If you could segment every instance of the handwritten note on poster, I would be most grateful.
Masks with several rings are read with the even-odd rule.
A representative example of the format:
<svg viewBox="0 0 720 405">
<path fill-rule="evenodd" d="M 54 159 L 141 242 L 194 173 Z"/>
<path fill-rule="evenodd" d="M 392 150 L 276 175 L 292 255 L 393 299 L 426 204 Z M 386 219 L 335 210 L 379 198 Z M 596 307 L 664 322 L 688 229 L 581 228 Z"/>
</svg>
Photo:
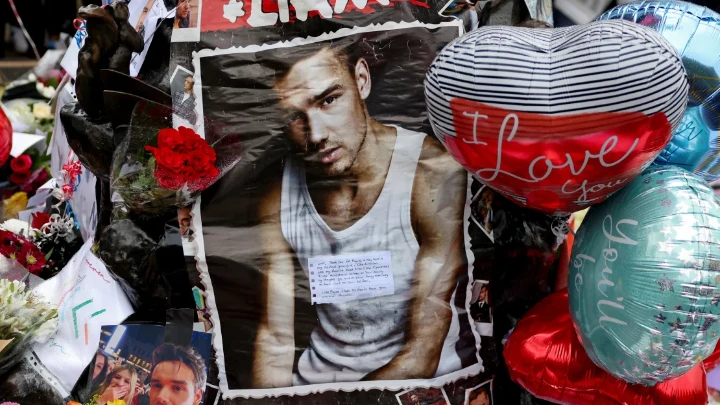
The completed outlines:
<svg viewBox="0 0 720 405">
<path fill-rule="evenodd" d="M 335 256 L 322 256 L 309 258 L 308 263 L 312 302 L 314 304 L 335 303 L 352 301 L 394 294 L 394 283 L 392 270 L 391 253 L 387 251 L 351 255 Z"/>
</svg>

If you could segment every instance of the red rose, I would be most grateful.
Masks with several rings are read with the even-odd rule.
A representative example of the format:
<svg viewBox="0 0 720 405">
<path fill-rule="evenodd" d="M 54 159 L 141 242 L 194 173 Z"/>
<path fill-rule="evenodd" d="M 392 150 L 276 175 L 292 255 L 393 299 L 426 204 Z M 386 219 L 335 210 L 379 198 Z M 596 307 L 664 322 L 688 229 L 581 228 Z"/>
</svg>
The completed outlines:
<svg viewBox="0 0 720 405">
<path fill-rule="evenodd" d="M 158 166 L 165 169 L 175 173 L 179 173 L 181 169 L 187 164 L 186 158 L 182 155 L 169 150 L 163 150 L 162 153 L 156 154 L 156 158 Z"/>
<path fill-rule="evenodd" d="M 19 185 L 24 184 L 30 177 L 30 173 L 28 172 L 13 172 L 9 177 L 10 182 L 14 184 Z"/>
<path fill-rule="evenodd" d="M 171 128 L 167 128 L 159 131 L 158 136 L 158 148 L 163 149 L 168 148 L 172 149 L 183 143 L 183 137 L 179 131 Z"/>
<path fill-rule="evenodd" d="M 24 243 L 20 251 L 17 256 L 17 261 L 21 263 L 28 271 L 36 275 L 38 275 L 46 264 L 46 260 L 42 251 L 37 246 L 29 242 L 28 243 Z"/>
<path fill-rule="evenodd" d="M 32 159 L 29 155 L 23 154 L 15 158 L 10 161 L 10 166 L 13 172 L 18 173 L 28 173 L 33 165 Z"/>
<path fill-rule="evenodd" d="M 199 172 L 203 173 L 208 172 L 212 168 L 214 168 L 214 164 L 215 156 L 205 153 L 198 151 L 190 155 L 190 159 L 189 162 L 192 167 Z"/>
<path fill-rule="evenodd" d="M 31 227 L 35 229 L 40 229 L 46 224 L 51 221 L 50 220 L 50 215 L 46 213 L 38 212 L 39 213 L 34 213 L 32 214 L 32 218 Z"/>
</svg>

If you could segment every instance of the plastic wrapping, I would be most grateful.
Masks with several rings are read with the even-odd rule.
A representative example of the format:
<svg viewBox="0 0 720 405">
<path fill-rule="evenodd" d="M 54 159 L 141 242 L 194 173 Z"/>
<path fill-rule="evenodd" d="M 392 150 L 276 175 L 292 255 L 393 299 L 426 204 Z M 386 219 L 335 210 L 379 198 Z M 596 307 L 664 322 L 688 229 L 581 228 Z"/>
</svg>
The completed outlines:
<svg viewBox="0 0 720 405">
<path fill-rule="evenodd" d="M 717 292 L 720 264 L 720 206 L 712 189 L 700 177 L 671 166 L 653 166 L 604 203 L 590 209 L 577 234 L 573 250 L 569 278 L 570 309 L 576 328 L 589 357 L 598 365 L 617 377 L 632 383 L 650 386 L 681 376 L 712 353 L 719 337 L 718 308 L 720 296 Z"/>
<path fill-rule="evenodd" d="M 113 189 L 122 199 L 121 201 L 129 211 L 135 214 L 155 216 L 171 212 L 173 208 L 187 206 L 193 203 L 201 191 L 209 187 L 225 173 L 230 170 L 239 159 L 238 148 L 217 148 L 216 145 L 223 142 L 223 136 L 211 144 L 207 142 L 191 129 L 183 126 L 173 130 L 170 120 L 172 116 L 171 109 L 149 101 L 140 101 L 136 105 L 132 115 L 133 118 L 128 132 L 114 153 L 111 183 Z"/>
<path fill-rule="evenodd" d="M 686 69 L 690 86 L 688 109 L 668 146 L 663 151 L 657 159 L 657 163 L 675 165 L 696 173 L 710 182 L 720 179 L 720 160 L 717 156 L 720 149 L 718 145 L 718 131 L 720 127 L 720 92 L 718 88 L 720 82 L 720 15 L 710 9 L 686 2 L 662 0 L 637 2 L 617 7 L 600 16 L 597 20 L 628 20 L 649 27 L 661 34 L 678 52 Z"/>
</svg>

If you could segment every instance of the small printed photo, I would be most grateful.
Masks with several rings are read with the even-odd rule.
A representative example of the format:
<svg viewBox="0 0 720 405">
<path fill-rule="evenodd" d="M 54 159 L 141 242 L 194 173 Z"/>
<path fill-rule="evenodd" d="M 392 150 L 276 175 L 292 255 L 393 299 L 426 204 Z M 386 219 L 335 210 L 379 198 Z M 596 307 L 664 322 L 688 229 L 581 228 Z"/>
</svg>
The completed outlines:
<svg viewBox="0 0 720 405">
<path fill-rule="evenodd" d="M 396 395 L 399 405 L 449 405 L 449 401 L 446 394 L 442 388 L 419 388 L 402 392 Z"/>
<path fill-rule="evenodd" d="M 503 210 L 501 200 L 492 189 L 483 184 L 478 191 L 473 197 L 470 203 L 471 211 L 471 218 L 475 225 L 481 229 L 493 243 L 505 227 L 506 220 L 504 209 Z"/>
<path fill-rule="evenodd" d="M 103 404 L 117 400 L 122 400 L 128 405 L 162 405 L 166 404 L 189 405 L 202 405 L 207 387 L 207 376 L 211 351 L 211 335 L 207 333 L 193 332 L 190 346 L 180 346 L 164 342 L 165 327 L 156 325 L 117 325 L 102 327 L 101 338 L 90 377 L 91 395 L 94 403 Z"/>
<path fill-rule="evenodd" d="M 188 240 L 188 242 L 192 242 L 194 239 L 194 232 L 192 228 L 192 216 L 191 212 L 192 210 L 192 206 L 178 208 L 178 222 L 179 224 L 181 237 Z"/>
<path fill-rule="evenodd" d="M 470 305 L 470 314 L 478 333 L 482 336 L 492 336 L 493 332 L 492 317 L 489 293 L 489 282 L 484 280 L 476 280 L 473 284 Z"/>
<path fill-rule="evenodd" d="M 194 91 L 195 81 L 193 72 L 179 65 L 171 77 L 171 92 L 173 100 L 173 126 L 176 128 L 184 126 L 197 131 L 197 126 L 198 116 L 196 110 L 196 100 Z"/>
<path fill-rule="evenodd" d="M 200 12 L 202 5 L 202 0 L 179 0 L 175 12 L 173 26 L 172 42 L 198 42 L 200 35 Z"/>
<path fill-rule="evenodd" d="M 465 400 L 463 405 L 492 405 L 493 403 L 492 398 L 491 381 L 487 381 L 482 384 L 472 388 L 466 390 L 465 395 Z"/>
</svg>

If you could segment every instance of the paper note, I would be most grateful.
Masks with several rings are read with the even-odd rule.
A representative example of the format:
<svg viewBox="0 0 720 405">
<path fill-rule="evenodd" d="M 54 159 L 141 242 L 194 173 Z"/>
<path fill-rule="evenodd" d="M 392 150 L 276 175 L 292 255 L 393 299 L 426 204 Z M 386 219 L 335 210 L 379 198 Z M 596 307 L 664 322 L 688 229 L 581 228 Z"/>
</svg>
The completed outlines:
<svg viewBox="0 0 720 405">
<path fill-rule="evenodd" d="M 33 350 L 46 367 L 60 380 L 66 389 L 71 390 L 86 367 L 93 358 L 100 339 L 101 325 L 117 325 L 133 312 L 132 306 L 123 291 L 112 277 L 100 259 L 90 251 L 93 243 L 90 239 L 71 260 L 59 274 L 37 286 L 33 291 L 43 296 L 58 309 L 59 331 L 44 344 L 34 344 Z"/>
<path fill-rule="evenodd" d="M 11 155 L 13 157 L 17 157 L 19 156 L 32 147 L 45 140 L 47 138 L 43 135 L 27 134 L 26 133 L 14 132 L 12 140 Z"/>
<path fill-rule="evenodd" d="M 322 256 L 309 258 L 308 263 L 312 302 L 314 304 L 346 302 L 374 297 L 390 295 L 394 294 L 394 283 L 392 270 L 391 253 L 387 251 L 351 255 L 335 256 Z"/>
</svg>

